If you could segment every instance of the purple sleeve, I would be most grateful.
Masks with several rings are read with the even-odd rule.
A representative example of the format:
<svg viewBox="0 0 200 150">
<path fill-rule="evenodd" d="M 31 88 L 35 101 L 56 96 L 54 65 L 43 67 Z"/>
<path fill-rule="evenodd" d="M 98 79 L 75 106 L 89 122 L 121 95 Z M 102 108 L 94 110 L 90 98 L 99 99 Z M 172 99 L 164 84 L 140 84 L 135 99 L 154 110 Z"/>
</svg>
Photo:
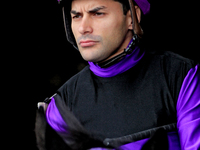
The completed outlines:
<svg viewBox="0 0 200 150">
<path fill-rule="evenodd" d="M 46 118 L 48 123 L 56 132 L 61 133 L 67 133 L 67 125 L 60 114 L 58 108 L 56 107 L 55 100 L 56 99 L 52 98 L 50 103 L 49 104 L 47 108 L 46 114 Z"/>
<path fill-rule="evenodd" d="M 198 150 L 200 147 L 200 65 L 198 65 L 194 68 L 190 69 L 188 73 L 183 82 L 179 95 L 176 108 L 177 108 L 177 126 L 180 140 L 181 148 L 183 150 Z"/>
</svg>

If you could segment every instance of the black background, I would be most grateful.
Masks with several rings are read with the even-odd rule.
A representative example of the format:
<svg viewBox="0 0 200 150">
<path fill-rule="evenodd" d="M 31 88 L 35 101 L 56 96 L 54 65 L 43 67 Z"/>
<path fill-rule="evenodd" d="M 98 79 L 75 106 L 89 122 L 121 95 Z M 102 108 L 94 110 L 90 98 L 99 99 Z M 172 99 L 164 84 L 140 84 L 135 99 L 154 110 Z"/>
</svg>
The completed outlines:
<svg viewBox="0 0 200 150">
<path fill-rule="evenodd" d="M 61 9 L 56 0 L 30 0 L 28 1 L 14 2 L 7 5 L 5 12 L 5 20 L 2 24 L 6 26 L 1 28 L 5 34 L 2 48 L 5 53 L 2 53 L 3 67 L 2 74 L 6 76 L 6 78 L 2 77 L 2 81 L 5 85 L 1 84 L 4 90 L 2 94 L 6 96 L 1 100 L 7 103 L 2 105 L 2 110 L 5 109 L 2 114 L 5 118 L 3 124 L 8 128 L 5 128 L 9 133 L 7 137 L 10 142 L 7 145 L 8 148 L 14 147 L 21 149 L 32 149 L 36 150 L 34 132 L 35 113 L 37 102 L 42 101 L 47 97 L 51 96 L 63 83 L 80 70 L 87 64 L 81 57 L 78 51 L 76 50 L 67 42 L 63 25 Z M 144 18 L 141 23 L 145 33 L 146 46 L 152 49 L 169 50 L 200 62 L 199 47 L 199 19 L 198 2 L 175 0 L 171 1 L 149 0 L 151 3 L 151 13 Z M 14 142 L 15 145 L 10 144 Z"/>
</svg>

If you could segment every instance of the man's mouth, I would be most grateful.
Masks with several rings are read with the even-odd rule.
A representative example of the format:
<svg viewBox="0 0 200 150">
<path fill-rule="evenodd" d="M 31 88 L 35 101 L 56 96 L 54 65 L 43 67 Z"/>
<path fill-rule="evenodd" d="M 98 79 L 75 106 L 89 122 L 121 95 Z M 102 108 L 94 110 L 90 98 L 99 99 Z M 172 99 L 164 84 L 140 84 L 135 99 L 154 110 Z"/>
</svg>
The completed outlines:
<svg viewBox="0 0 200 150">
<path fill-rule="evenodd" d="M 94 46 L 97 42 L 98 41 L 88 40 L 81 40 L 79 44 L 81 47 L 89 47 Z"/>
</svg>

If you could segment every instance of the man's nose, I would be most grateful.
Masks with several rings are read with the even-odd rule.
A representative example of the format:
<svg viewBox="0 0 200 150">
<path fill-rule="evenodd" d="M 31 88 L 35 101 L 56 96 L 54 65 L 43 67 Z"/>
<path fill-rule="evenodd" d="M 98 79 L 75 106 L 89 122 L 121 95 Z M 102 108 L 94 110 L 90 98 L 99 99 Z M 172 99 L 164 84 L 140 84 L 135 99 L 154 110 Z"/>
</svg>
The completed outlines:
<svg viewBox="0 0 200 150">
<path fill-rule="evenodd" d="M 79 27 L 79 33 L 84 34 L 92 33 L 93 31 L 93 29 L 91 25 L 92 25 L 91 20 L 87 17 L 83 17 L 81 21 L 81 23 Z"/>
</svg>

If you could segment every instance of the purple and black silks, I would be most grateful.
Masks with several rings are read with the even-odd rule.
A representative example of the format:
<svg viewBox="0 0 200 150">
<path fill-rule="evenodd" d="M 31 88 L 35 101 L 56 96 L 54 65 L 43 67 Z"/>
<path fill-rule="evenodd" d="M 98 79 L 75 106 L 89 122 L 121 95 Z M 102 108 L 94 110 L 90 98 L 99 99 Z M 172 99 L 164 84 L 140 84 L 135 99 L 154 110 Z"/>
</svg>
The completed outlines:
<svg viewBox="0 0 200 150">
<path fill-rule="evenodd" d="M 70 92 L 62 96 L 58 94 L 52 97 L 46 112 L 46 117 L 48 124 L 47 123 L 48 128 L 61 138 L 64 143 L 70 145 L 68 139 L 78 135 L 77 143 L 71 145 L 83 145 L 78 143 L 87 143 L 86 145 L 90 145 L 85 141 L 97 141 L 91 143 L 98 143 L 89 148 L 110 146 L 114 149 L 121 148 L 119 149 L 139 150 L 144 146 L 152 135 L 159 129 L 164 129 L 168 135 L 160 137 L 166 137 L 167 139 L 168 146 L 170 150 L 198 150 L 200 146 L 200 73 L 200 65 L 198 64 L 194 65 L 194 67 L 183 69 L 183 64 L 187 65 L 188 61 L 182 61 L 182 58 L 175 55 L 171 55 L 169 52 L 163 55 L 156 55 L 151 61 L 157 58 L 159 58 L 152 68 L 154 73 L 147 74 L 145 69 L 145 75 L 142 79 L 140 85 L 150 82 L 154 83 L 154 85 L 147 87 L 146 92 L 150 100 L 152 95 L 154 99 L 154 93 L 161 89 L 161 98 L 166 94 L 167 96 L 162 107 L 163 107 L 167 110 L 171 110 L 174 104 L 176 109 L 173 115 L 176 115 L 176 121 L 172 120 L 173 122 L 155 126 L 156 127 L 150 129 L 116 138 L 97 138 L 98 136 L 94 135 L 86 130 L 78 120 L 83 118 L 76 119 L 71 112 L 77 104 L 73 102 L 74 107 L 70 107 L 71 102 L 62 99 L 65 97 L 70 96 Z M 145 56 L 145 53 L 138 48 L 133 51 L 133 55 L 127 55 L 126 58 L 121 60 L 121 63 L 115 64 L 118 68 L 113 67 L 107 68 L 100 68 L 94 64 L 90 65 L 90 69 L 85 69 L 83 72 L 85 76 L 81 81 L 81 85 L 75 84 L 76 89 L 78 85 L 85 95 L 85 90 L 94 89 L 96 85 L 92 86 L 91 79 L 92 76 L 99 76 L 99 80 L 105 81 L 105 85 L 112 78 L 116 77 L 117 84 L 111 88 L 115 88 L 120 83 L 122 88 L 126 83 L 120 81 L 124 75 L 130 73 L 127 68 L 137 68 L 141 71 L 143 64 L 141 62 L 147 59 L 149 65 L 149 58 Z M 159 81 L 159 77 L 156 73 L 156 66 L 157 62 L 167 62 L 166 65 L 170 65 L 170 67 L 166 67 L 168 71 L 166 72 L 167 76 L 161 74 L 161 81 L 166 77 L 169 81 L 166 88 L 159 87 L 157 91 L 155 80 L 152 82 L 149 78 L 153 77 Z M 181 77 L 180 88 L 177 92 L 177 100 L 170 102 L 169 96 L 169 92 L 175 92 L 173 91 L 166 92 L 165 89 L 169 88 L 169 90 L 177 88 L 173 81 L 178 81 Z M 87 96 L 80 95 L 80 100 L 88 99 L 88 102 L 81 103 L 81 105 L 86 105 L 82 108 L 91 109 L 91 106 L 87 107 L 93 100 L 88 97 L 94 93 L 89 92 Z M 176 69 L 177 66 L 182 68 L 175 72 L 171 71 L 172 66 Z M 174 61 L 167 61 L 170 59 L 176 59 L 179 65 L 175 65 Z M 145 102 L 141 107 L 149 101 L 145 101 L 145 94 L 140 95 Z M 161 117 L 162 121 L 169 119 L 165 115 Z M 133 96 L 133 99 L 129 105 L 136 102 L 133 100 L 137 97 Z M 174 77 L 173 80 L 169 77 L 170 73 Z M 132 76 L 131 74 L 129 78 L 134 78 L 135 71 Z M 62 88 L 64 91 L 69 90 L 63 86 Z M 139 105 L 132 109 L 139 109 Z M 72 136 L 68 133 L 77 133 Z M 152 91 L 149 87 L 156 88 Z M 163 101 L 163 100 L 158 98 L 158 102 Z M 164 84 L 159 82 L 158 86 Z M 159 143 L 166 141 L 162 139 Z M 69 84 L 72 89 L 75 87 Z M 122 81 L 128 77 L 123 77 Z M 110 83 L 114 84 L 115 80 Z M 87 86 L 83 87 L 86 82 Z M 155 103 L 156 99 L 151 102 Z M 126 63 L 130 60 L 130 64 Z M 76 97 L 78 95 L 71 94 Z M 94 101 L 94 106 L 97 102 Z M 47 142 L 49 145 L 53 144 Z M 142 73 L 139 77 L 143 76 Z M 93 114 L 97 113 L 92 111 Z M 144 90 L 144 87 L 140 88 Z M 147 106 L 148 109 L 150 103 Z M 96 112 L 98 113 L 104 113 L 102 112 Z M 90 112 L 88 115 L 92 115 Z M 138 120 L 136 117 L 134 120 Z M 75 92 L 79 95 L 80 93 Z M 185 72 L 184 74 L 180 72 Z M 98 91 L 93 91 L 98 93 Z M 152 118 L 153 120 L 157 118 Z M 93 110 L 100 109 L 98 108 Z M 104 98 L 106 98 L 106 94 Z"/>
<path fill-rule="evenodd" d="M 68 123 L 67 130 L 62 127 L 59 129 L 64 130 L 61 132 L 57 132 L 47 123 L 45 113 L 43 107 L 39 107 L 36 114 L 36 119 L 35 130 L 37 143 L 37 147 L 41 150 L 84 150 L 88 149 L 93 150 L 122 150 L 133 149 L 137 149 L 137 144 L 136 146 L 132 145 L 121 146 L 117 147 L 106 145 L 106 143 L 105 142 L 100 140 L 101 139 L 96 139 L 85 130 L 84 128 L 72 113 L 68 110 L 66 111 L 66 115 L 68 119 Z M 158 129 L 158 130 L 154 132 L 149 140 L 143 145 L 141 150 L 167 150 L 168 148 L 168 143 L 167 132 L 163 129 Z M 63 120 L 60 117 L 61 121 Z"/>
</svg>

